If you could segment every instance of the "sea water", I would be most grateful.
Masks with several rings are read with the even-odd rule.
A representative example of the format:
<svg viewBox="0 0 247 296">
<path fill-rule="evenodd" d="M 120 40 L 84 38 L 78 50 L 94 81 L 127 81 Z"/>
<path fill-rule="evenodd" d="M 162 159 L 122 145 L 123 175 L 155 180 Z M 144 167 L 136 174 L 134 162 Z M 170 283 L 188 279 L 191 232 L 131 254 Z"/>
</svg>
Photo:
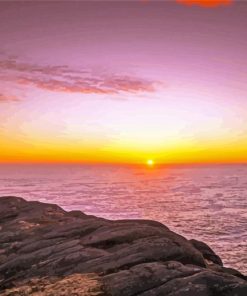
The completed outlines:
<svg viewBox="0 0 247 296">
<path fill-rule="evenodd" d="M 247 165 L 181 166 L 156 166 L 149 168 L 144 166 L 110 165 L 0 165 L 0 196 L 9 195 L 22 197 L 28 200 L 36 200 L 57 204 L 66 210 L 80 210 L 86 213 L 110 219 L 152 219 L 162 222 L 172 230 L 184 236 L 189 239 L 194 238 L 206 242 L 222 259 L 225 265 L 247 273 Z"/>
</svg>

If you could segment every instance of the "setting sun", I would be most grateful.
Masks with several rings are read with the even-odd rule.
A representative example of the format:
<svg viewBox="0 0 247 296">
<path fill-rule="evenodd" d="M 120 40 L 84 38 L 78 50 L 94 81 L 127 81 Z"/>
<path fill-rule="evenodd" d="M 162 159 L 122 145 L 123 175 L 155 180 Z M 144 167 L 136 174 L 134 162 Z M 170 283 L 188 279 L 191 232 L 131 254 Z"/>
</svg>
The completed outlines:
<svg viewBox="0 0 247 296">
<path fill-rule="evenodd" d="M 154 164 L 154 163 L 152 159 L 148 159 L 147 162 L 146 162 L 148 166 L 153 166 Z"/>
</svg>

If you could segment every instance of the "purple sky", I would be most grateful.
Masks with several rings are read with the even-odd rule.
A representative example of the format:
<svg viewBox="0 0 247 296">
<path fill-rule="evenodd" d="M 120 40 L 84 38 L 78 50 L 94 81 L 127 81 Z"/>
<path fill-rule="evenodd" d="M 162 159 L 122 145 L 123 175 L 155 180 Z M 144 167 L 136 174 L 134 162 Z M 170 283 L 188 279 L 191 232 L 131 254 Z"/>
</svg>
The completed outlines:
<svg viewBox="0 0 247 296">
<path fill-rule="evenodd" d="M 0 160 L 38 160 L 91 161 L 95 159 L 102 161 L 144 162 L 147 157 L 162 162 L 211 161 L 247 161 L 244 157 L 247 147 L 247 3 L 243 1 L 237 1 L 233 4 L 209 8 L 179 4 L 174 1 L 164 2 L 103 2 L 19 2 L 0 2 L 0 133 L 3 152 Z"/>
</svg>

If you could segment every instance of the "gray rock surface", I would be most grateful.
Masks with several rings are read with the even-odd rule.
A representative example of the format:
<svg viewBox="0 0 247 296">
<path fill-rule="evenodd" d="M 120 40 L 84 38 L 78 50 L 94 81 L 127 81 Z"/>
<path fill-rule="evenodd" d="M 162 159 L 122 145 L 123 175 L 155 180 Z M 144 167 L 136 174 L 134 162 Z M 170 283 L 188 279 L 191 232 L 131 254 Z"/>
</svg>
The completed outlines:
<svg viewBox="0 0 247 296">
<path fill-rule="evenodd" d="M 56 205 L 37 202 L 28 202 L 18 197 L 0 197 L 0 294 L 7 295 L 16 295 L 13 289 L 22 289 L 24 282 L 26 288 L 30 289 L 27 282 L 50 282 L 47 279 L 56 277 L 58 283 L 64 283 L 68 277 L 71 288 L 73 275 L 77 278 L 77 285 L 75 289 L 78 289 L 78 275 L 94 274 L 99 279 L 101 290 L 100 295 L 123 296 L 147 296 L 170 295 L 178 296 L 193 295 L 230 295 L 238 296 L 247 295 L 247 282 L 245 276 L 233 269 L 223 267 L 220 257 L 208 246 L 202 242 L 194 240 L 189 240 L 171 231 L 165 226 L 158 222 L 145 220 L 124 220 L 112 221 L 88 215 L 78 211 L 67 212 Z M 87 294 L 78 291 L 76 295 L 94 295 L 87 290 Z M 53 285 L 47 288 L 43 287 L 43 291 L 51 291 Z M 39 291 L 39 295 L 48 295 Z"/>
</svg>

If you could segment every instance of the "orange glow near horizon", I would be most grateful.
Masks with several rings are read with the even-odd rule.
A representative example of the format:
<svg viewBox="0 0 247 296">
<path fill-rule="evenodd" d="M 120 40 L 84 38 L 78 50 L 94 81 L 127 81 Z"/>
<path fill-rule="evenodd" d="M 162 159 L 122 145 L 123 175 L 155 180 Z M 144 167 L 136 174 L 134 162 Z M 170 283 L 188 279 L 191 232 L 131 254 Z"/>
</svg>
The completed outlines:
<svg viewBox="0 0 247 296">
<path fill-rule="evenodd" d="M 155 163 L 160 164 L 187 164 L 228 163 L 242 163 L 247 162 L 246 142 L 241 142 L 237 144 L 228 142 L 215 144 L 211 143 L 189 144 L 181 143 L 176 146 L 164 147 L 159 147 L 156 150 L 154 146 L 152 150 L 147 150 L 132 146 L 126 147 L 109 146 L 103 148 L 98 145 L 90 145 L 86 146 L 80 145 L 68 145 L 65 141 L 51 144 L 47 143 L 36 142 L 32 146 L 30 143 L 12 142 L 5 142 L 1 141 L 1 148 L 0 163 L 76 163 L 81 164 L 85 163 L 98 164 L 141 164 L 145 161 L 149 167 L 154 165 L 153 160 L 148 158 L 151 153 L 156 159 Z"/>
</svg>

